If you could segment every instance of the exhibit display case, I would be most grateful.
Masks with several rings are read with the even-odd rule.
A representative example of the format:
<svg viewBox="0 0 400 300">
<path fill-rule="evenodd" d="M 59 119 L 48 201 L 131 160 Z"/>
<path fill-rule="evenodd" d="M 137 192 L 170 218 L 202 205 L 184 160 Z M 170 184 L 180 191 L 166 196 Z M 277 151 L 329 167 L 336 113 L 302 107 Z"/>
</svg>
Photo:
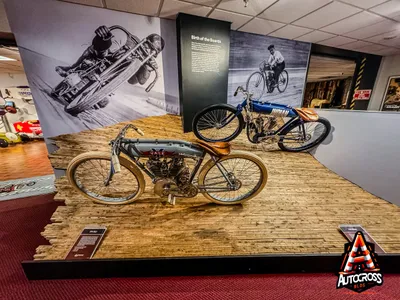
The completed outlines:
<svg viewBox="0 0 400 300">
<path fill-rule="evenodd" d="M 230 30 L 229 22 L 181 14 L 173 21 L 56 1 L 37 0 L 33 9 L 29 0 L 5 1 L 10 22 L 17 40 L 44 134 L 53 150 L 49 157 L 58 174 L 55 199 L 66 204 L 57 208 L 42 233 L 49 245 L 39 245 L 32 260 L 22 264 L 29 279 L 238 273 L 334 271 L 339 269 L 344 247 L 351 239 L 342 232 L 343 225 L 360 226 L 379 248 L 380 264 L 389 272 L 395 271 L 391 262 L 398 262 L 400 250 L 400 212 L 395 183 L 396 169 L 383 162 L 381 171 L 374 150 L 379 148 L 383 157 L 394 159 L 394 142 L 368 136 L 367 131 L 379 136 L 372 124 L 387 124 L 385 117 L 368 113 L 310 110 L 314 97 L 332 99 L 342 79 L 346 95 L 374 84 L 381 57 L 354 52 L 355 81 L 350 76 L 307 86 L 307 72 L 313 47 L 310 43 Z M 391 114 L 391 122 L 399 123 L 398 115 Z M 339 106 L 346 104 L 347 97 L 341 95 Z M 383 147 L 371 148 L 378 139 Z M 400 133 L 393 130 L 389 133 L 398 138 Z M 357 74 L 365 68 L 363 79 Z"/>
</svg>

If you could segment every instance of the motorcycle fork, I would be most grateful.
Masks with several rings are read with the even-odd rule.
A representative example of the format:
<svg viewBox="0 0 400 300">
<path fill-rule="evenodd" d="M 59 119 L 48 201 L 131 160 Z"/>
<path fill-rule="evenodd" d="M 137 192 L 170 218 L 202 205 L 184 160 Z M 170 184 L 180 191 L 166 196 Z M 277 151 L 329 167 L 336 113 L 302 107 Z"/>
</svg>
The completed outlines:
<svg viewBox="0 0 400 300">
<path fill-rule="evenodd" d="M 111 181 L 113 176 L 115 173 L 115 172 L 112 160 L 110 160 L 110 169 L 107 177 L 105 181 L 104 182 L 104 186 L 108 186 L 110 182 Z"/>
</svg>

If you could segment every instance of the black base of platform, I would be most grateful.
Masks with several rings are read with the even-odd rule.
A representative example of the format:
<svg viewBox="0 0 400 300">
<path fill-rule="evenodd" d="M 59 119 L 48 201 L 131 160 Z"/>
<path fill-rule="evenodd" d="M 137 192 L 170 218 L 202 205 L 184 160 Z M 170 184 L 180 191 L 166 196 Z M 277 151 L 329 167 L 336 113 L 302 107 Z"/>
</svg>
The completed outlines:
<svg viewBox="0 0 400 300">
<path fill-rule="evenodd" d="M 99 259 L 66 261 L 68 260 L 53 260 L 25 261 L 21 263 L 28 280 L 61 279 L 96 278 L 125 277 L 183 276 L 218 275 L 247 274 L 288 273 L 318 273 L 322 272 L 337 273 L 340 267 L 342 258 L 337 254 L 331 255 L 284 255 L 242 256 L 201 257 L 134 259 Z M 377 259 L 383 273 L 400 273 L 400 254 L 380 254 Z"/>
</svg>

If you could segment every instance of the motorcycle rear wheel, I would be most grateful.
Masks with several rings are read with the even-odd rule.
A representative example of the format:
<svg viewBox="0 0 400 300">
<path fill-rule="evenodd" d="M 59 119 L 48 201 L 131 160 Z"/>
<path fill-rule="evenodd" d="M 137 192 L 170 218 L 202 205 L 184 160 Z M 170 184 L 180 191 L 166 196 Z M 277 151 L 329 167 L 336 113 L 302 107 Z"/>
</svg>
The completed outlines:
<svg viewBox="0 0 400 300">
<path fill-rule="evenodd" d="M 211 159 L 204 165 L 199 174 L 198 183 L 199 181 L 199 186 L 205 186 L 205 191 L 201 192 L 206 198 L 215 203 L 222 205 L 233 205 L 243 203 L 255 197 L 262 191 L 266 184 L 268 179 L 268 174 L 267 169 L 263 161 L 255 154 L 245 151 L 236 150 L 231 152 L 231 154 L 223 157 L 218 161 L 228 173 L 233 175 L 240 185 L 240 186 L 237 190 L 216 192 L 211 191 L 210 189 L 218 187 L 222 188 L 226 188 L 228 184 L 215 162 Z M 207 183 L 209 186 L 209 191 L 207 191 Z M 248 191 L 243 192 L 243 189 L 248 189 Z M 242 191 L 243 195 L 237 195 Z"/>
<path fill-rule="evenodd" d="M 141 195 L 145 188 L 145 182 L 144 177 L 139 169 L 134 163 L 123 157 L 119 157 L 121 168 L 120 172 L 115 174 L 107 187 L 102 183 L 106 180 L 111 165 L 111 161 L 110 153 L 102 152 L 88 152 L 79 155 L 70 162 L 67 169 L 67 178 L 74 189 L 80 194 L 97 203 L 113 205 L 121 205 L 130 203 L 136 201 Z"/>
</svg>

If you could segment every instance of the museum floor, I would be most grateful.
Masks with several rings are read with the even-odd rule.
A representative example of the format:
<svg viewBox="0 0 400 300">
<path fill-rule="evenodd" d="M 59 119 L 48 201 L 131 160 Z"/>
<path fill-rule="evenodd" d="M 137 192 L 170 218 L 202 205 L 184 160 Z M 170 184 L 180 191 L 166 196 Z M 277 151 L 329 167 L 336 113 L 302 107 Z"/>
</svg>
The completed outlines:
<svg viewBox="0 0 400 300">
<path fill-rule="evenodd" d="M 201 194 L 195 198 L 178 200 L 175 206 L 165 205 L 154 195 L 151 183 L 147 182 L 146 191 L 138 202 L 123 206 L 107 206 L 93 203 L 73 191 L 64 177 L 56 181 L 58 192 L 55 199 L 66 203 L 57 209 L 42 234 L 52 244 L 38 246 L 35 259 L 63 259 L 80 232 L 86 225 L 99 224 L 107 226 L 108 231 L 94 258 L 125 258 L 148 257 L 234 255 L 277 253 L 342 253 L 345 239 L 338 230 L 339 224 L 362 224 L 388 253 L 400 253 L 400 208 L 371 194 L 327 169 L 307 153 L 289 153 L 278 150 L 272 144 L 270 151 L 265 152 L 249 144 L 243 135 L 233 142 L 234 148 L 254 151 L 264 160 L 269 172 L 268 184 L 263 192 L 242 206 L 219 206 L 209 203 Z M 60 149 L 50 157 L 55 168 L 66 168 L 70 160 L 79 153 L 90 150 L 108 150 L 108 143 L 123 125 L 122 123 L 110 127 L 58 137 L 56 141 Z M 185 139 L 193 141 L 193 134 L 182 134 L 180 117 L 168 115 L 137 120 L 132 123 L 145 131 L 145 137 Z"/>
<path fill-rule="evenodd" d="M 6 148 L 0 148 L 1 164 L 1 168 L 0 181 L 33 177 L 54 174 L 48 157 L 48 153 L 45 142 L 41 140 L 42 141 L 34 141 L 23 144 L 19 144 L 11 145 Z"/>
<path fill-rule="evenodd" d="M 346 289 L 337 290 L 335 286 L 338 277 L 333 274 L 284 274 L 190 277 L 136 278 L 124 278 L 28 281 L 25 277 L 20 262 L 24 260 L 30 260 L 35 251 L 36 245 L 46 243 L 45 239 L 39 235 L 60 202 L 53 201 L 53 195 L 47 195 L 0 202 L 0 279 L 0 299 L 11 300 L 54 300 L 87 299 L 98 300 L 102 299 L 113 300 L 137 299 L 144 300 L 156 299 L 165 300 L 169 299 L 202 300 L 218 299 L 222 300 L 245 299 L 259 300 L 272 299 L 304 299 L 311 300 L 334 299 L 350 300 L 359 298 L 373 300 L 391 300 L 398 299 L 400 283 L 400 275 L 385 274 L 383 285 L 359 294 Z"/>
</svg>

